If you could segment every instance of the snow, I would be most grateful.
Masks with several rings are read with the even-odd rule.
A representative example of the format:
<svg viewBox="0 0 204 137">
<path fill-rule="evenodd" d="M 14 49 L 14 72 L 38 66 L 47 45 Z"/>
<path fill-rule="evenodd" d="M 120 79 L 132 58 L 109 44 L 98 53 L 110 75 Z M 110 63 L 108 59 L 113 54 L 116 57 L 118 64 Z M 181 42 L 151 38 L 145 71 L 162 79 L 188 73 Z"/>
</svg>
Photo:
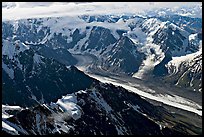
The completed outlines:
<svg viewBox="0 0 204 137">
<path fill-rule="evenodd" d="M 69 125 L 64 125 L 67 123 L 66 122 L 62 123 L 57 123 L 55 124 L 61 127 L 59 129 L 56 125 L 56 127 L 59 131 L 60 133 L 60 130 L 66 133 L 68 133 L 70 129 Z"/>
<path fill-rule="evenodd" d="M 132 85 L 124 84 L 120 83 L 115 80 L 105 77 L 100 76 L 98 75 L 88 74 L 89 76 L 98 80 L 104 83 L 110 83 L 116 86 L 121 86 L 126 89 L 132 92 L 136 93 L 141 96 L 149 99 L 154 100 L 158 102 L 161 102 L 167 105 L 175 107 L 181 109 L 198 114 L 198 115 L 202 116 L 202 110 L 198 110 L 201 109 L 203 107 L 194 102 L 178 96 L 174 96 L 173 98 L 168 96 L 168 95 L 160 95 L 155 94 L 147 93 L 136 88 L 131 86 Z"/>
<path fill-rule="evenodd" d="M 99 26 L 105 28 L 107 28 L 111 30 L 113 36 L 117 39 L 119 39 L 119 36 L 116 32 L 116 30 L 120 29 L 125 30 L 129 30 L 129 28 L 125 22 L 121 22 L 119 21 L 115 23 L 100 22 L 93 22 L 89 23 L 89 25 L 94 26 Z"/>
<path fill-rule="evenodd" d="M 48 41 L 46 40 L 50 40 L 48 38 L 48 35 L 49 37 L 48 32 L 44 38 L 43 38 L 41 42 L 38 43 L 40 44 L 44 44 Z M 36 43 L 32 43 L 32 42 L 29 44 L 38 44 Z M 40 25 L 40 27 L 41 27 L 41 26 Z"/>
<path fill-rule="evenodd" d="M 149 71 L 153 70 L 154 66 L 158 64 L 162 61 L 165 56 L 164 57 L 164 53 L 161 48 L 160 50 L 160 45 L 153 44 L 153 40 L 152 36 L 160 29 L 162 29 L 168 26 L 172 28 L 174 30 L 179 30 L 179 31 L 183 36 L 187 37 L 189 34 L 185 31 L 174 24 L 169 22 L 170 21 L 162 22 L 160 20 L 153 18 L 149 18 L 151 19 L 147 19 L 142 23 L 142 27 L 147 29 L 148 30 L 146 33 L 146 38 L 144 33 L 143 36 L 146 39 L 143 39 L 143 46 L 139 48 L 140 51 L 146 54 L 146 60 L 143 61 L 143 65 L 141 65 L 139 69 L 133 76 L 134 77 L 141 79 L 143 78 L 144 74 L 149 72 Z M 172 52 L 173 56 L 177 56 L 186 55 L 185 50 L 188 45 L 188 39 L 185 39 L 183 42 L 183 47 L 182 51 L 174 51 Z M 189 39 L 195 39 L 195 36 L 193 35 L 191 36 L 190 34 Z M 150 52 L 150 49 L 152 49 L 155 51 L 155 55 Z M 173 34 L 175 33 L 173 32 L 172 32 Z M 135 41 L 136 42 L 139 40 Z M 140 37 L 139 39 L 141 39 Z"/>
<path fill-rule="evenodd" d="M 18 110 L 23 109 L 19 106 L 15 106 L 3 105 L 2 103 L 2 109 L 7 110 Z"/>
<path fill-rule="evenodd" d="M 73 52 L 77 51 L 76 47 L 78 47 L 78 49 L 79 51 L 86 41 L 90 35 L 92 28 L 95 26 L 106 28 L 108 28 L 111 32 L 112 35 L 117 39 L 119 39 L 119 35 L 117 34 L 116 30 L 121 29 L 125 30 L 129 30 L 128 24 L 124 22 L 121 22 L 119 21 L 115 23 L 103 22 L 96 22 L 96 21 L 88 23 L 82 19 L 81 19 L 77 16 L 68 16 L 64 17 L 58 17 L 46 18 L 38 19 L 42 21 L 42 26 L 39 26 L 40 27 L 46 27 L 50 28 L 51 35 L 50 33 L 49 37 L 47 34 L 45 37 L 40 43 L 44 43 L 47 40 L 51 39 L 55 32 L 55 34 L 57 34 L 61 33 L 63 37 L 64 36 L 67 36 L 67 43 L 69 43 L 72 41 L 72 37 L 71 36 L 77 27 L 79 29 L 80 33 L 86 33 L 86 37 L 80 40 L 75 47 L 75 49 L 74 49 L 70 49 L 70 53 L 73 50 Z M 91 28 L 87 30 L 86 27 L 88 26 Z"/>
<path fill-rule="evenodd" d="M 77 102 L 77 98 L 75 94 L 73 93 L 71 94 L 66 94 L 68 95 L 64 96 L 60 99 L 57 99 L 59 100 L 55 103 L 61 108 L 64 113 L 70 114 L 70 118 L 71 117 L 75 120 L 79 119 L 81 116 L 81 110 L 80 110 L 81 108 L 76 104 Z"/>
<path fill-rule="evenodd" d="M 11 117 L 14 116 L 9 114 L 5 111 L 8 110 L 13 110 L 11 111 L 15 110 L 19 110 L 19 111 L 23 110 L 23 108 L 19 106 L 15 106 L 3 105 L 2 103 L 2 130 L 3 130 L 13 135 L 17 135 L 20 133 L 18 132 L 22 132 L 26 134 L 28 133 L 23 129 L 20 127 L 19 127 L 16 125 L 6 120 L 6 119 Z"/>
<path fill-rule="evenodd" d="M 3 130 L 13 135 L 19 135 L 18 132 L 19 131 L 17 131 L 12 127 L 3 121 L 2 122 L 2 130 Z"/>
<path fill-rule="evenodd" d="M 66 17 L 57 18 L 53 17 L 55 18 L 43 18 L 42 20 L 42 24 L 45 28 L 46 27 L 48 26 L 50 29 L 50 33 L 51 33 L 49 37 L 48 36 L 48 40 L 50 39 L 52 35 L 54 35 L 55 32 L 57 34 L 62 33 L 62 36 L 68 36 L 66 37 L 70 38 L 70 36 L 74 30 L 76 27 L 77 29 L 78 24 L 82 22 L 83 21 L 78 18 L 68 17 L 64 18 Z M 72 27 L 76 26 L 75 27 L 75 28 Z M 67 42 L 69 42 L 68 40 Z"/>
<path fill-rule="evenodd" d="M 19 125 L 14 124 L 8 121 L 5 121 L 6 123 L 17 131 L 25 134 L 26 135 L 28 135 L 28 132 Z"/>
<path fill-rule="evenodd" d="M 2 55 L 6 55 L 10 58 L 8 59 L 12 59 L 14 55 L 15 51 L 15 46 L 11 45 L 13 44 L 7 40 L 3 40 L 2 46 L 3 45 L 2 51 Z"/>
<path fill-rule="evenodd" d="M 197 34 L 198 33 L 189 35 L 189 41 L 194 40 L 197 38 Z"/>
<path fill-rule="evenodd" d="M 80 90 L 76 93 L 79 94 L 87 93 L 87 92 L 83 90 Z"/>
<path fill-rule="evenodd" d="M 170 23 L 169 26 L 170 27 L 174 30 L 178 30 L 181 35 L 185 37 L 188 37 L 190 35 L 189 32 L 186 31 L 182 28 L 178 26 L 173 23 L 171 23 L 168 21 L 166 21 Z"/>
<path fill-rule="evenodd" d="M 8 114 L 6 111 L 7 110 L 20 110 L 24 109 L 19 106 L 15 106 L 3 105 L 2 103 L 2 118 L 5 119 L 6 119 L 13 116 L 13 115 Z"/>
<path fill-rule="evenodd" d="M 184 16 L 193 16 L 193 14 L 189 13 L 182 13 L 184 14 L 180 13 L 179 15 Z"/>
<path fill-rule="evenodd" d="M 63 17 L 43 18 L 42 21 L 43 23 L 41 24 L 45 27 L 49 27 L 50 29 L 51 34 L 48 36 L 47 35 L 47 39 L 50 39 L 54 34 L 55 33 L 57 34 L 62 33 L 63 36 L 67 36 L 68 40 L 68 43 L 72 41 L 73 40 L 68 38 L 71 38 L 71 33 L 72 35 L 74 31 L 77 27 L 80 31 L 80 32 L 84 32 L 87 31 L 86 33 L 86 37 L 80 40 L 77 44 L 77 45 L 79 45 L 74 47 L 79 47 L 80 50 L 81 48 L 81 46 L 84 45 L 85 42 L 88 38 L 91 32 L 91 29 L 95 26 L 107 28 L 111 30 L 111 34 L 117 39 L 119 39 L 119 35 L 115 31 L 119 28 L 125 30 L 129 30 L 129 28 L 127 25 L 127 23 L 118 21 L 119 22 L 114 23 L 102 22 L 96 22 L 96 21 L 88 23 L 76 16 L 65 16 L 67 17 Z M 92 27 L 88 30 L 86 30 L 86 26 Z M 43 41 L 45 41 L 44 39 Z"/>
<path fill-rule="evenodd" d="M 168 98 L 169 101 L 181 104 L 190 106 L 196 108 L 202 109 L 202 106 L 199 105 L 188 99 L 186 99 L 176 95 L 170 95 L 164 94 L 166 95 L 159 94 L 155 95 L 157 96 L 164 99 Z"/>
<path fill-rule="evenodd" d="M 77 97 L 73 92 L 72 94 L 68 94 L 64 96 L 63 95 L 61 99 L 58 99 L 56 103 L 51 102 L 50 105 L 52 109 L 56 108 L 60 107 L 59 108 L 62 112 L 55 113 L 55 112 L 50 116 L 54 118 L 54 124 L 55 128 L 52 132 L 54 133 L 57 132 L 61 133 L 61 131 L 68 133 L 70 129 L 71 128 L 75 128 L 69 125 L 64 121 L 70 120 L 68 119 L 73 118 L 75 120 L 79 120 L 77 119 L 81 118 L 81 114 L 82 114 L 80 106 L 77 105 Z M 79 91 L 82 92 L 84 91 Z"/>
<path fill-rule="evenodd" d="M 70 53 L 74 53 L 77 54 L 76 50 L 77 51 L 79 51 L 88 39 L 91 33 L 92 27 L 88 30 L 86 30 L 86 36 L 82 39 L 80 39 L 74 47 L 74 48 L 69 50 Z M 82 52 L 77 52 L 80 53 Z"/>
<path fill-rule="evenodd" d="M 112 110 L 112 109 L 102 97 L 101 94 L 97 94 L 95 90 L 93 89 L 90 95 L 104 110 L 105 108 L 105 111 L 109 114 Z"/>
<path fill-rule="evenodd" d="M 143 61 L 143 65 L 140 66 L 138 72 L 137 72 L 132 76 L 141 79 L 143 78 L 144 74 L 153 69 L 155 65 L 159 64 L 162 60 L 164 58 L 164 54 L 160 48 L 160 45 L 157 45 L 153 43 L 153 39 L 152 37 L 160 28 L 164 28 L 167 22 L 162 22 L 156 19 L 153 18 L 147 19 L 143 22 L 142 26 L 148 30 L 147 34 L 143 33 L 145 32 L 139 32 L 141 31 L 139 27 L 137 30 L 138 33 L 143 35 L 139 36 L 138 34 L 139 38 L 140 39 L 141 39 L 140 37 L 143 37 L 142 42 L 142 47 L 139 48 L 141 49 L 137 49 L 146 54 L 146 60 Z M 153 49 L 155 52 L 155 54 L 152 54 L 150 50 L 151 49 Z M 137 36 L 137 33 L 136 34 Z"/>
<path fill-rule="evenodd" d="M 115 126 L 116 129 L 118 133 L 118 135 L 124 135 L 124 131 L 125 132 L 128 130 L 122 125 L 121 125 L 120 121 L 118 119 L 119 117 L 116 118 L 112 113 L 113 111 L 111 107 L 104 99 L 101 94 L 94 89 L 92 89 L 92 91 L 90 95 L 91 98 L 94 99 L 97 104 L 98 104 L 100 108 L 105 110 L 107 115 L 111 117 L 114 122 L 116 123 Z"/>
<path fill-rule="evenodd" d="M 142 28 L 137 27 L 135 28 L 131 31 L 128 31 L 127 34 L 130 39 L 134 41 L 137 41 L 141 44 L 145 44 L 147 36 L 141 29 Z M 132 37 L 135 35 L 133 35 L 134 34 L 138 37 L 136 38 Z M 134 44 L 139 44 L 137 42 Z"/>
<path fill-rule="evenodd" d="M 140 111 L 140 107 L 137 105 L 133 105 L 129 103 L 127 104 L 130 108 L 131 107 L 136 111 L 140 113 L 143 113 Z"/>
<path fill-rule="evenodd" d="M 18 42 L 20 41 L 11 42 L 8 40 L 2 40 L 2 46 L 3 44 L 2 51 L 2 56 L 5 55 L 6 55 L 8 59 L 13 60 L 17 61 L 16 62 L 17 67 L 21 69 L 22 71 L 22 66 L 19 61 L 15 56 L 16 55 L 17 55 L 21 52 L 23 52 L 28 49 L 29 49 L 29 46 L 28 46 L 23 43 Z M 11 79 L 14 79 L 14 71 L 12 67 L 10 69 L 3 61 L 2 64 L 2 68 L 4 69 Z"/>
<path fill-rule="evenodd" d="M 174 66 L 175 70 L 174 73 L 177 73 L 181 64 L 183 63 L 187 63 L 188 62 L 189 63 L 195 58 L 201 54 L 202 54 L 202 42 L 201 40 L 200 45 L 201 45 L 199 51 L 197 51 L 197 52 L 185 55 L 184 56 L 172 57 L 172 59 L 169 63 L 168 61 L 167 67 L 172 66 Z"/>
</svg>

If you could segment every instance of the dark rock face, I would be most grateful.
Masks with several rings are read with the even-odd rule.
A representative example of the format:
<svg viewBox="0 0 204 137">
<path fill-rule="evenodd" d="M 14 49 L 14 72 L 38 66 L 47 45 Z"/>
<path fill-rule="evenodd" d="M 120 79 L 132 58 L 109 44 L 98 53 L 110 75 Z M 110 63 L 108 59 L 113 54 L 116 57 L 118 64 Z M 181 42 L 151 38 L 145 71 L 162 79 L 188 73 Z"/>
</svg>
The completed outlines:
<svg viewBox="0 0 204 137">
<path fill-rule="evenodd" d="M 86 33 L 82 33 L 82 35 L 79 30 L 80 29 L 76 29 L 71 36 L 72 36 L 72 41 L 69 43 L 68 44 L 67 48 L 74 48 L 77 43 L 80 39 L 83 39 L 86 35 Z"/>
<path fill-rule="evenodd" d="M 91 31 L 91 33 L 88 39 L 85 43 L 82 48 L 82 50 L 92 49 L 96 49 L 96 51 L 100 50 L 101 49 L 107 48 L 110 44 L 112 44 L 116 42 L 116 40 L 111 33 L 110 30 L 105 28 L 101 27 L 94 26 Z"/>
<path fill-rule="evenodd" d="M 47 46 L 48 45 L 43 44 L 33 45 L 34 44 L 29 44 L 32 48 L 32 49 L 36 51 L 42 55 L 47 58 L 52 58 L 63 64 L 68 65 L 74 65 L 78 62 L 77 61 L 72 55 L 69 51 L 63 48 L 59 48 L 55 49 L 52 48 Z"/>
<path fill-rule="evenodd" d="M 144 52 L 137 48 L 139 45 L 133 43 L 130 38 L 139 38 L 141 32 L 147 35 L 155 30 L 155 33 L 150 36 L 153 40 L 152 43 L 158 45 L 164 54 L 167 50 L 171 52 L 172 57 L 177 56 L 181 56 L 197 52 L 199 49 L 199 43 L 202 38 L 202 19 L 198 18 L 194 18 L 177 15 L 156 16 L 157 14 L 153 17 L 144 17 L 133 15 L 114 16 L 110 15 L 84 15 L 77 17 L 82 20 L 83 28 L 77 25 L 75 28 L 66 24 L 66 18 L 60 17 L 17 20 L 18 21 L 6 21 L 2 22 L 2 38 L 13 42 L 18 41 L 22 43 L 29 44 L 36 51 L 43 56 L 48 58 L 52 58 L 65 65 L 76 65 L 78 60 L 73 57 L 74 51 L 80 54 L 88 53 L 93 59 L 97 66 L 93 67 L 112 72 L 110 73 L 121 73 L 129 75 L 136 73 L 143 63 L 142 63 L 146 57 Z M 165 59 L 157 65 L 155 71 L 149 75 L 154 75 L 158 72 L 162 76 L 168 75 L 165 66 L 168 62 L 166 56 Z M 120 21 L 126 25 L 127 25 L 127 29 L 121 27 L 113 30 L 105 25 L 97 26 L 93 25 L 94 22 L 111 25 Z M 189 40 L 189 35 L 197 32 L 197 38 L 194 40 Z M 157 30 L 156 31 L 158 25 L 154 25 L 159 23 L 163 23 L 166 24 Z M 152 54 L 156 54 L 153 49 L 150 49 Z M 129 36 L 122 36 L 125 32 Z M 84 27 L 83 23 L 88 23 Z M 91 67 L 93 64 L 89 64 Z M 61 21 L 63 25 L 61 26 Z"/>
<path fill-rule="evenodd" d="M 194 53 L 199 50 L 199 46 L 200 44 L 199 43 L 202 39 L 202 33 L 195 33 L 197 34 L 193 34 L 195 35 L 195 39 L 192 39 L 188 41 L 188 48 L 187 46 L 186 51 L 190 51 L 190 52 Z"/>
<path fill-rule="evenodd" d="M 72 65 L 76 65 L 77 61 L 72 55 L 72 50 L 82 53 L 88 53 L 95 57 L 98 67 L 117 74 L 122 73 L 129 75 L 137 72 L 146 56 L 142 51 L 137 48 L 142 45 L 136 44 L 127 36 L 122 35 L 128 30 L 116 30 L 119 40 L 114 36 L 111 29 L 97 26 L 84 26 L 85 30 L 78 28 L 71 29 L 67 28 L 66 35 L 60 32 L 53 32 L 50 25 L 55 25 L 59 18 L 55 18 L 46 25 L 43 25 L 43 19 L 33 19 L 21 20 L 15 23 L 6 22 L 2 22 L 2 39 L 11 43 L 10 48 L 15 46 L 14 50 L 2 55 L 2 87 L 2 104 L 17 105 L 28 108 L 15 113 L 11 111 L 14 116 L 7 119 L 3 119 L 3 121 L 15 128 L 19 134 L 33 134 L 31 135 L 54 134 L 85 135 L 166 135 L 199 134 L 201 129 L 190 124 L 191 129 L 188 124 L 176 119 L 174 114 L 170 113 L 162 107 L 156 107 L 135 93 L 131 93 L 125 89 L 108 84 L 103 84 L 94 79 L 89 77 Z M 165 52 L 165 57 L 159 64 L 154 67 L 153 74 L 155 76 L 163 77 L 165 81 L 172 82 L 180 86 L 198 90 L 202 89 L 202 54 L 198 56 L 189 63 L 182 63 L 179 68 L 178 72 L 172 75 L 170 72 L 174 72 L 174 66 L 166 67 L 175 52 L 181 55 L 188 53 L 193 53 L 199 50 L 198 42 L 202 39 L 202 34 L 200 28 L 202 20 L 175 16 L 174 18 L 165 17 L 160 20 L 170 20 L 178 27 L 170 25 L 169 21 L 164 28 L 160 28 L 152 37 L 153 43 L 159 45 L 163 52 Z M 67 118 L 60 115 L 64 113 L 60 106 L 53 108 L 52 103 L 66 94 L 73 94 L 77 96 L 77 103 L 82 114 L 79 119 Z M 115 23 L 120 19 L 125 22 L 129 19 L 133 19 L 131 24 L 126 24 L 132 32 L 137 27 L 142 27 L 143 21 L 148 21 L 142 17 L 130 16 L 90 16 L 86 15 L 81 17 L 86 22 L 108 22 Z M 141 30 L 146 34 L 150 34 L 151 26 L 155 22 L 149 22 Z M 198 32 L 197 40 L 189 41 L 186 33 Z M 18 52 L 22 48 L 17 44 L 13 44 L 18 41 L 22 45 L 30 47 L 22 52 Z M 188 24 L 189 20 L 189 26 L 184 27 L 185 32 L 178 28 L 181 24 Z M 149 52 L 156 55 L 156 51 L 152 48 Z M 135 38 L 139 38 L 139 34 L 132 34 Z M 13 51 L 16 52 L 11 59 L 10 55 Z M 3 131 L 4 136 L 11 133 Z M 90 29 L 90 35 L 86 34 Z M 4 42 L 2 42 L 2 48 L 4 48 Z M 50 20 L 49 17 L 44 20 Z M 81 47 L 78 50 L 76 46 Z M 81 90 L 86 92 L 79 92 Z M 168 77 L 170 73 L 171 77 Z"/>
<path fill-rule="evenodd" d="M 164 76 L 168 75 L 168 70 L 165 65 L 170 61 L 172 60 L 172 56 L 170 51 L 168 50 L 165 54 L 165 56 L 163 60 L 157 65 L 154 67 L 153 74 L 156 76 Z"/>
<path fill-rule="evenodd" d="M 112 71 L 122 71 L 128 74 L 130 74 L 133 72 L 137 72 L 145 56 L 145 55 L 137 50 L 137 45 L 134 44 L 128 37 L 124 36 L 123 36 L 116 42 L 112 49 L 107 55 L 107 56 L 112 55 L 105 60 L 105 61 L 108 65 L 108 69 L 109 69 Z"/>
<path fill-rule="evenodd" d="M 2 59 L 5 65 L 9 67 L 13 70 L 14 74 L 14 78 L 12 80 L 3 68 L 2 71 L 4 72 L 2 73 L 3 79 L 2 78 L 3 86 L 3 94 L 2 92 L 3 98 L 3 103 L 7 103 L 12 105 L 29 106 L 36 103 L 35 101 L 30 99 L 33 94 L 38 100 L 43 99 L 46 103 L 54 100 L 66 93 L 69 93 L 88 88 L 94 80 L 85 75 L 84 73 L 78 70 L 73 66 L 68 68 L 63 64 L 60 63 L 53 59 L 47 58 L 37 54 L 33 49 L 29 49 L 21 52 L 13 59 L 9 59 L 5 54 Z M 36 63 L 34 56 L 38 56 L 39 63 Z M 18 65 L 17 59 L 22 66 L 22 68 L 17 67 Z M 21 96 L 21 98 L 18 97 Z"/>
<path fill-rule="evenodd" d="M 202 53 L 194 57 L 195 58 L 190 59 L 190 61 L 186 62 L 182 62 L 180 63 L 178 68 L 176 68 L 173 66 L 169 65 L 169 66 L 165 68 L 168 69 L 168 75 L 166 75 L 163 79 L 167 82 L 174 84 L 175 84 L 180 87 L 184 87 L 184 88 L 196 91 L 202 92 Z"/>
<path fill-rule="evenodd" d="M 138 96 L 137 94 L 131 93 L 120 87 L 116 87 L 112 85 L 99 83 L 94 83 L 91 88 L 82 93 L 76 92 L 78 103 L 77 103 L 81 108 L 82 114 L 81 118 L 76 120 L 72 119 L 66 119 L 60 122 L 57 122 L 53 114 L 59 114 L 61 110 L 56 108 L 54 109 L 49 105 L 40 105 L 29 109 L 23 110 L 15 115 L 14 117 L 7 119 L 7 121 L 11 122 L 17 125 L 17 126 L 21 126 L 24 132 L 20 131 L 19 130 L 19 134 L 59 134 L 82 135 L 171 135 L 182 134 L 181 132 L 167 127 L 161 129 L 159 125 L 155 122 L 158 121 L 162 122 L 162 118 L 165 116 L 172 117 L 165 109 L 158 107 L 154 106 Z M 62 130 L 62 127 L 67 127 L 68 130 Z M 25 123 L 25 117 L 28 120 Z"/>
<path fill-rule="evenodd" d="M 181 34 L 181 33 L 178 29 L 174 30 L 173 29 L 172 27 L 168 27 L 168 25 L 166 29 L 159 29 L 155 34 L 153 37 L 153 43 L 160 45 L 161 45 L 161 49 L 164 51 L 166 51 L 168 49 L 173 52 L 174 51 L 181 51 L 184 47 L 185 49 L 183 41 L 187 38 Z"/>
<path fill-rule="evenodd" d="M 13 25 L 12 25 L 8 23 L 2 22 L 2 39 L 4 39 L 8 37 L 12 37 L 13 33 Z"/>
<path fill-rule="evenodd" d="M 76 65 L 77 61 L 68 50 L 74 48 L 76 48 L 77 44 L 80 40 L 84 38 L 88 35 L 86 32 L 76 28 L 70 36 L 72 40 L 69 42 L 67 42 L 68 37 L 60 33 L 51 32 L 50 26 L 43 26 L 43 19 L 36 20 L 38 19 L 29 19 L 27 20 L 23 20 L 16 23 L 18 27 L 15 28 L 15 23 L 5 22 L 2 24 L 3 38 L 8 39 L 8 38 L 12 41 L 20 40 L 20 42 L 30 45 L 34 50 L 39 52 L 42 55 L 48 58 L 52 58 L 66 65 Z M 136 54 L 140 56 L 137 52 L 133 47 L 134 43 L 130 42 L 121 43 L 121 39 L 117 40 L 112 34 L 110 29 L 98 26 L 91 27 L 91 33 L 90 34 L 81 48 L 81 52 L 85 51 L 89 52 L 93 50 L 96 51 L 100 51 L 100 54 L 102 55 L 108 48 L 110 45 L 120 43 L 120 45 L 121 49 L 117 49 L 120 55 L 114 55 L 116 56 L 120 56 L 120 60 L 121 59 L 125 58 L 121 66 L 113 66 L 116 68 L 112 70 L 122 71 L 126 73 L 131 73 L 139 68 L 140 63 L 143 57 L 134 57 Z M 136 62 L 135 65 L 130 66 L 126 66 L 132 59 Z M 121 38 L 124 31 L 118 30 L 117 32 Z M 112 62 L 111 60 L 106 62 L 101 62 L 104 63 Z M 134 52 L 130 54 L 132 55 L 128 55 L 129 52 Z M 125 16 L 121 18 L 129 18 Z M 126 41 L 130 41 L 128 37 Z M 90 29 L 90 27 L 87 26 L 87 29 Z M 111 54 L 114 54 L 112 52 L 108 52 Z M 95 57 L 95 53 L 90 53 L 93 54 Z M 108 55 L 104 57 L 106 58 L 108 56 Z M 103 57 L 101 56 L 100 59 L 99 60 Z M 114 46 L 117 48 L 119 47 Z M 66 30 L 69 31 L 71 30 Z"/>
<path fill-rule="evenodd" d="M 84 37 L 84 35 L 82 35 L 76 36 L 77 32 L 77 30 L 74 31 L 73 37 L 73 41 L 70 43 L 67 42 L 67 36 L 62 35 L 62 33 L 53 33 L 53 35 L 48 41 L 48 36 L 50 36 L 51 35 L 50 28 L 42 25 L 42 20 L 33 19 L 29 19 L 27 20 L 19 21 L 15 23 L 5 22 L 2 23 L 2 38 L 4 39 L 8 39 L 12 42 L 19 41 L 23 43 L 27 44 L 33 47 L 33 49 L 38 50 L 42 55 L 46 57 L 55 59 L 58 61 L 67 65 L 74 65 L 78 62 L 77 61 L 67 50 L 67 48 L 73 47 L 76 42 L 79 38 Z"/>
</svg>

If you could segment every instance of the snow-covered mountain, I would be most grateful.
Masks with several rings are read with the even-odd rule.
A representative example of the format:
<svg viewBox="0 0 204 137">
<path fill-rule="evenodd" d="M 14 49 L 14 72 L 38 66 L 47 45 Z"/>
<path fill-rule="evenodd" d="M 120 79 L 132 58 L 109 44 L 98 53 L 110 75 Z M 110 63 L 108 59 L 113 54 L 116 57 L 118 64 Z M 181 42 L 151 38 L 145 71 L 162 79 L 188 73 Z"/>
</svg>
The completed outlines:
<svg viewBox="0 0 204 137">
<path fill-rule="evenodd" d="M 187 6 L 184 5 L 180 7 L 179 6 L 172 8 L 162 8 L 154 10 L 150 10 L 145 13 L 145 15 L 150 16 L 167 16 L 176 15 L 188 17 L 195 18 L 202 18 L 202 12 L 201 14 L 202 9 L 202 5 L 199 5 Z"/>
<path fill-rule="evenodd" d="M 68 67 L 57 61 L 46 57 L 40 54 L 32 47 L 34 45 L 27 45 L 18 41 L 14 44 L 8 40 L 4 40 L 3 43 L 2 65 L 3 85 L 3 104 L 18 105 L 16 106 L 2 105 L 2 126 L 3 134 L 25 135 L 32 134 L 34 135 L 53 134 L 95 134 L 107 135 L 112 134 L 120 135 L 127 134 L 151 134 L 155 135 L 166 134 L 184 134 L 183 132 L 178 130 L 176 126 L 172 128 L 166 124 L 164 119 L 160 118 L 172 114 L 163 108 L 156 107 L 140 97 L 138 94 L 131 93 L 120 87 L 116 87 L 109 84 L 103 84 L 87 76 L 72 66 Z M 141 124 L 146 128 L 139 128 Z M 134 120 L 138 122 L 130 122 Z M 173 123 L 176 125 L 179 123 Z"/>
<path fill-rule="evenodd" d="M 201 48 L 200 51 L 184 56 L 178 57 L 174 57 L 166 66 L 168 69 L 168 75 L 165 77 L 169 83 L 170 82 L 177 84 L 175 85 L 186 87 L 192 90 L 202 92 L 202 50 Z"/>
<path fill-rule="evenodd" d="M 162 72 L 161 76 L 168 74 L 167 70 L 164 66 L 170 61 L 172 57 L 184 56 L 198 51 L 199 43 L 202 38 L 202 32 L 201 34 L 202 27 L 199 19 L 188 17 L 183 20 L 184 17 L 180 15 L 176 15 L 166 14 L 169 15 L 164 17 L 158 16 L 150 17 L 131 15 L 124 16 L 108 15 L 96 15 L 94 16 L 84 15 L 73 17 L 59 17 L 30 19 L 26 19 L 14 21 L 4 21 L 2 24 L 3 39 L 11 39 L 12 42 L 17 40 L 33 47 L 46 57 L 53 58 L 62 63 L 68 65 L 73 65 L 77 64 L 77 60 L 72 56 L 75 54 L 88 54 L 94 57 L 94 63 L 87 66 L 117 73 L 125 73 L 138 78 L 142 78 L 150 74 L 156 74 Z M 189 37 L 193 37 L 193 34 L 198 34 L 197 40 L 193 42 Z"/>
<path fill-rule="evenodd" d="M 3 89 L 2 87 L 3 102 L 12 105 L 30 106 L 30 105 L 38 103 L 36 100 L 42 100 L 39 102 L 47 102 L 55 100 L 61 96 L 66 93 L 71 93 L 77 91 L 81 89 L 85 89 L 90 86 L 93 81 L 94 80 L 90 78 L 73 66 L 66 66 L 51 58 L 48 58 L 40 54 L 36 51 L 29 45 L 24 44 L 19 42 L 15 43 L 11 42 L 7 40 L 3 40 L 2 55 L 2 81 Z M 80 79 L 81 83 L 77 83 Z M 22 98 L 18 98 L 19 95 Z"/>
<path fill-rule="evenodd" d="M 2 104 L 16 105 L 21 107 L 15 107 L 4 105 L 2 109 L 2 115 L 5 116 L 2 121 L 4 134 L 98 134 L 102 135 L 117 134 L 134 134 L 138 135 L 143 134 L 159 135 L 190 134 L 200 134 L 201 129 L 193 125 L 183 124 L 188 122 L 188 117 L 182 118 L 166 109 L 154 106 L 145 99 L 120 87 L 116 87 L 110 84 L 103 84 L 80 71 L 74 66 L 84 67 L 87 72 L 105 72 L 115 75 L 134 77 L 145 80 L 150 77 L 154 80 L 162 79 L 165 82 L 186 89 L 202 92 L 202 23 L 202 19 L 198 18 L 188 17 L 179 14 L 167 13 L 172 11 L 166 10 L 165 17 L 158 14 L 152 14 L 152 16 L 131 15 L 88 15 L 38 18 L 4 21 L 2 23 L 2 76 L 3 94 Z M 181 10 L 186 14 L 189 10 Z M 7 7 L 12 7 L 12 5 L 4 5 Z"/>
<path fill-rule="evenodd" d="M 147 101 L 143 99 L 137 94 L 131 93 L 120 87 L 116 87 L 112 85 L 99 83 L 100 84 L 95 84 L 89 89 L 83 90 L 70 94 L 66 95 L 54 102 L 46 104 L 40 104 L 37 106 L 30 108 L 13 107 L 4 105 L 2 106 L 3 124 L 3 133 L 6 134 L 35 135 L 58 134 L 81 135 L 176 135 L 191 134 L 186 130 L 181 130 L 185 125 L 177 121 L 169 121 L 169 119 L 175 119 L 174 113 L 169 113 L 165 108 L 154 106 Z M 197 134 L 197 130 L 189 129 L 193 132 Z M 18 111 L 16 116 L 14 110 Z M 12 111 L 14 115 L 11 115 Z"/>
</svg>

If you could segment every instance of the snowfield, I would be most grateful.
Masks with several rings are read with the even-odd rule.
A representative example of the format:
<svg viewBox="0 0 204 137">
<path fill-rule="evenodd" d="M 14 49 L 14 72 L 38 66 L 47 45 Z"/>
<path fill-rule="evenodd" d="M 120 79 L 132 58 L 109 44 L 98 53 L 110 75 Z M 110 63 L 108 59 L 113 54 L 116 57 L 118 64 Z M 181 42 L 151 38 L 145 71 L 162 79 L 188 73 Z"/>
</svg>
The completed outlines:
<svg viewBox="0 0 204 137">
<path fill-rule="evenodd" d="M 62 99 L 58 99 L 58 100 L 56 104 L 59 105 L 60 108 L 66 113 L 70 114 L 71 117 L 76 120 L 80 118 L 81 117 L 81 113 L 80 108 L 76 103 L 77 103 L 77 99 L 75 95 L 73 94 L 65 96 L 64 95 Z"/>
<path fill-rule="evenodd" d="M 13 116 L 13 115 L 8 114 L 6 111 L 7 110 L 20 110 L 24 109 L 19 106 L 15 106 L 3 105 L 2 103 L 2 130 L 7 132 L 13 135 L 19 135 L 18 131 L 17 131 L 15 126 L 17 126 L 7 121 L 6 119 Z"/>
</svg>

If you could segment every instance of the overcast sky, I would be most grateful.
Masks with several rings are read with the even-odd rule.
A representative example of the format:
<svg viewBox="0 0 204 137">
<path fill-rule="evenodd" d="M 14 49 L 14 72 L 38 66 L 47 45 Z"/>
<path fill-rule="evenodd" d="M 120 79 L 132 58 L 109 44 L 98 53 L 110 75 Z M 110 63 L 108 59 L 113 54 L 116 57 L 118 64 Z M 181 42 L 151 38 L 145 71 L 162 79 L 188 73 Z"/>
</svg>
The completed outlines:
<svg viewBox="0 0 204 137">
<path fill-rule="evenodd" d="M 2 19 L 4 20 L 17 19 L 27 18 L 40 17 L 63 16 L 69 15 L 69 16 L 85 14 L 107 14 L 111 13 L 112 14 L 133 13 L 141 13 L 147 10 L 153 9 L 164 8 L 178 8 L 183 6 L 202 5 L 202 3 L 200 2 L 90 2 L 92 3 L 82 2 L 77 3 L 69 2 L 3 2 L 2 5 Z"/>
</svg>

